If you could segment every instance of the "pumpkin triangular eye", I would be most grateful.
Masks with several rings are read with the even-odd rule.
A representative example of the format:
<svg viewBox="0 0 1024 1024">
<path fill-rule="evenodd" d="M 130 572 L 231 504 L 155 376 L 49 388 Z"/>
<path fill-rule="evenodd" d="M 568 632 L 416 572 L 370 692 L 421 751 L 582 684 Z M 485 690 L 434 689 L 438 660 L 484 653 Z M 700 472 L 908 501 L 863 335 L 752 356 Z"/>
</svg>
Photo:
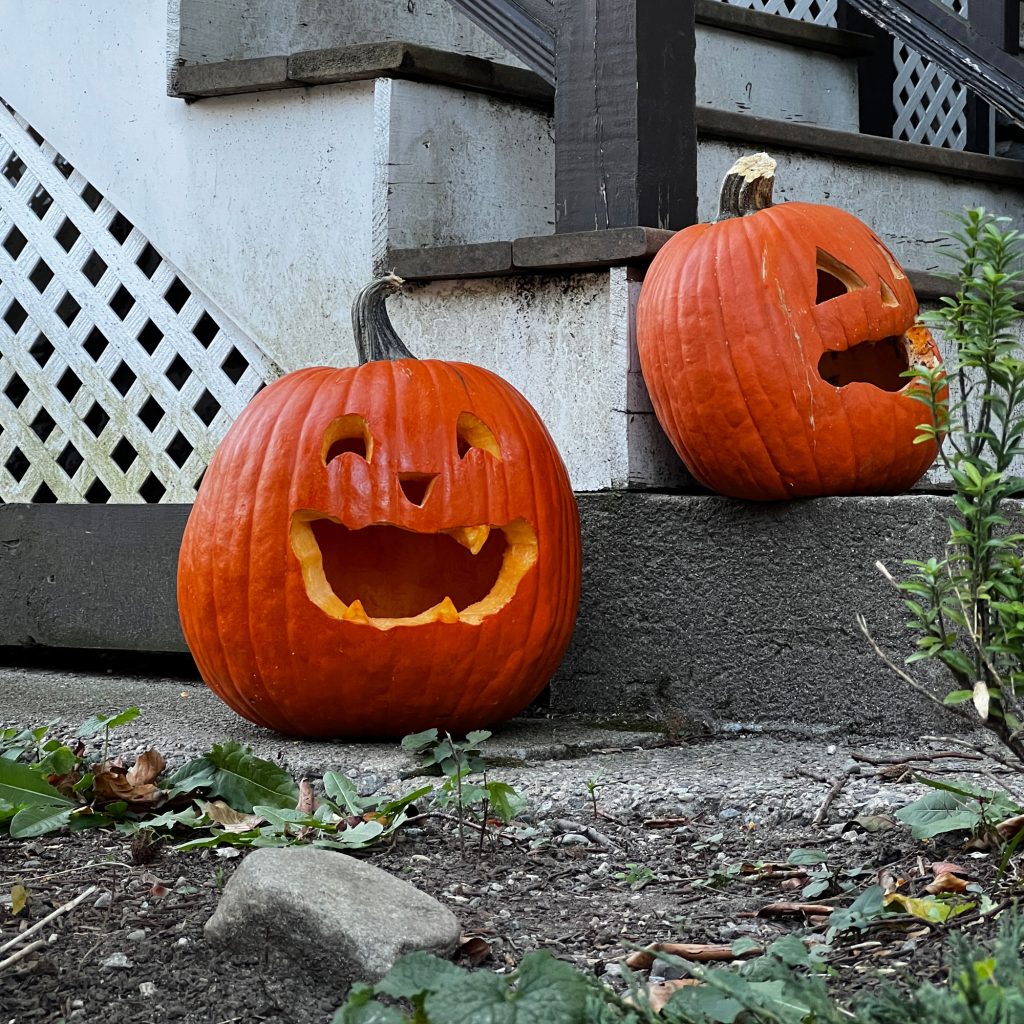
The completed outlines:
<svg viewBox="0 0 1024 1024">
<path fill-rule="evenodd" d="M 329 424 L 324 435 L 322 454 L 325 465 L 342 455 L 350 453 L 370 462 L 373 454 L 373 438 L 364 417 L 356 414 L 349 414 L 336 419 Z"/>
<path fill-rule="evenodd" d="M 893 291 L 885 281 L 880 279 L 880 287 L 882 303 L 883 307 L 892 307 L 894 308 L 899 306 L 899 302 Z"/>
<path fill-rule="evenodd" d="M 500 461 L 502 457 L 501 449 L 494 433 L 482 420 L 470 413 L 464 412 L 459 415 L 457 423 L 457 445 L 459 457 L 464 458 L 474 448 L 479 448 L 487 452 Z"/>
<path fill-rule="evenodd" d="M 820 304 L 852 291 L 866 287 L 865 281 L 852 269 L 824 250 L 818 248 L 816 254 L 817 284 L 815 303 Z"/>
</svg>

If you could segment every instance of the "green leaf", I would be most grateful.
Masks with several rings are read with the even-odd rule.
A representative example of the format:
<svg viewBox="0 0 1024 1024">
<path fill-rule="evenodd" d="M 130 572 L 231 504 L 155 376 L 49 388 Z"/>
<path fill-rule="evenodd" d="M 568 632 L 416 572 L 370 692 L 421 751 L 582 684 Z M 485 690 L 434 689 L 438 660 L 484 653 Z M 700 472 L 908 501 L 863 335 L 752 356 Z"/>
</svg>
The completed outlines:
<svg viewBox="0 0 1024 1024">
<path fill-rule="evenodd" d="M 438 738 L 438 730 L 434 728 L 417 733 L 405 736 L 401 741 L 401 747 L 406 750 L 413 751 L 419 751 L 428 746 L 437 742 Z"/>
<path fill-rule="evenodd" d="M 68 806 L 72 803 L 44 779 L 36 769 L 27 765 L 3 759 L 0 763 L 0 797 L 16 807 L 35 805 Z"/>
<path fill-rule="evenodd" d="M 374 805 L 376 801 L 374 797 L 364 798 L 359 795 L 355 785 L 347 776 L 334 772 L 326 772 L 323 778 L 323 784 L 327 797 L 350 814 L 361 814 L 368 808 Z"/>
<path fill-rule="evenodd" d="M 223 799 L 234 809 L 248 814 L 256 804 L 280 808 L 294 808 L 298 798 L 298 787 L 287 771 L 272 762 L 260 758 L 236 742 L 215 745 L 205 756 L 215 770 L 214 777 L 208 788 L 210 795 Z"/>
<path fill-rule="evenodd" d="M 34 768 L 45 776 L 53 775 L 62 776 L 71 772 L 78 764 L 79 759 L 67 746 L 59 745 L 37 763 Z"/>
<path fill-rule="evenodd" d="M 822 851 L 806 848 L 796 848 L 790 854 L 786 861 L 787 864 L 794 866 L 823 864 L 827 862 L 827 854 Z"/>
<path fill-rule="evenodd" d="M 973 691 L 969 690 L 956 690 L 946 695 L 943 699 L 944 705 L 956 705 L 971 701 L 973 698 Z"/>
<path fill-rule="evenodd" d="M 465 738 L 465 745 L 471 747 L 476 747 L 493 736 L 491 732 L 486 730 L 477 730 L 467 734 Z"/>
<path fill-rule="evenodd" d="M 964 830 L 973 831 L 983 819 L 980 805 L 976 802 L 946 791 L 936 791 L 928 794 L 896 812 L 895 817 L 910 827 L 914 839 L 924 839 L 948 832 Z"/>
<path fill-rule="evenodd" d="M 108 715 L 97 714 L 92 716 L 83 723 L 76 732 L 76 738 L 88 738 L 96 735 L 102 731 L 124 725 L 138 717 L 140 713 L 139 708 L 131 707 L 119 713 Z"/>
<path fill-rule="evenodd" d="M 401 957 L 390 971 L 376 986 L 376 992 L 396 998 L 412 999 L 423 994 L 436 991 L 452 980 L 462 976 L 466 973 L 450 962 L 423 951 L 419 951 Z"/>
<path fill-rule="evenodd" d="M 500 781 L 487 782 L 486 790 L 491 810 L 503 824 L 509 824 L 524 808 L 526 801 L 511 785 Z"/>
<path fill-rule="evenodd" d="M 29 838 L 60 830 L 69 824 L 74 808 L 66 805 L 37 804 L 22 807 L 10 820 L 10 834 L 12 838 L 19 839 Z"/>
</svg>

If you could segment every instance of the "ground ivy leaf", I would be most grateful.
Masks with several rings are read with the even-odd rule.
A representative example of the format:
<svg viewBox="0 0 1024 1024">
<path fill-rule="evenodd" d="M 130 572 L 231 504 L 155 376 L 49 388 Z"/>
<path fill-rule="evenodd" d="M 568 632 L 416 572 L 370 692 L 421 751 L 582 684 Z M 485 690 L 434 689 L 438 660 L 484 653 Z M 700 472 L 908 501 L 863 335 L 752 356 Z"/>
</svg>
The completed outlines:
<svg viewBox="0 0 1024 1024">
<path fill-rule="evenodd" d="M 822 851 L 805 848 L 797 848 L 792 851 L 787 859 L 786 863 L 793 866 L 811 865 L 824 864 L 827 860 L 827 854 Z"/>
<path fill-rule="evenodd" d="M 430 1024 L 524 1024 L 527 1020 L 542 1024 L 567 1024 L 562 1018 L 543 1014 L 538 1017 L 520 1017 L 517 1013 L 518 1007 L 510 1001 L 511 992 L 506 977 L 485 972 L 475 974 L 461 973 L 459 977 L 449 980 L 440 989 L 429 993 L 423 1005 Z"/>
<path fill-rule="evenodd" d="M 962 830 L 971 831 L 982 821 L 981 807 L 976 801 L 945 790 L 931 792 L 896 812 L 895 817 L 911 828 L 912 835 L 918 839 L 930 838 L 943 833 Z"/>
<path fill-rule="evenodd" d="M 421 994 L 435 991 L 452 980 L 461 977 L 466 973 L 448 961 L 422 951 L 418 951 L 401 957 L 386 976 L 376 986 L 377 992 L 397 998 L 411 999 Z"/>
</svg>

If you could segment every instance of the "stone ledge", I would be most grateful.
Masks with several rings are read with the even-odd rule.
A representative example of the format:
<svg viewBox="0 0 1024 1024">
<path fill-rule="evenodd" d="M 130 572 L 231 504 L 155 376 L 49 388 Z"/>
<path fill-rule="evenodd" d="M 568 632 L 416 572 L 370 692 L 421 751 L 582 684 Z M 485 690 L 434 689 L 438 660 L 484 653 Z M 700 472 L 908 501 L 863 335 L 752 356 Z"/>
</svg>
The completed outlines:
<svg viewBox="0 0 1024 1024">
<path fill-rule="evenodd" d="M 705 106 L 697 106 L 697 124 L 699 137 L 735 140 L 784 149 L 795 149 L 829 156 L 974 180 L 983 180 L 1024 188 L 1024 161 L 965 152 L 811 125 L 719 110 Z"/>
<path fill-rule="evenodd" d="M 532 71 L 405 42 L 397 41 L 300 52 L 294 54 L 180 66 L 172 75 L 169 95 L 191 100 L 265 90 L 368 80 L 384 77 L 405 78 L 492 93 L 549 107 L 553 99 L 553 89 Z"/>
<path fill-rule="evenodd" d="M 242 60 L 228 61 L 199 65 L 182 65 L 173 72 L 168 93 L 173 96 L 189 99 L 230 95 L 295 87 L 299 84 L 288 79 L 288 59 L 282 55 Z"/>
<path fill-rule="evenodd" d="M 871 37 L 863 34 L 815 24 L 764 12 L 745 9 L 715 0 L 697 0 L 694 19 L 699 24 L 749 35 L 762 39 L 852 58 L 864 56 L 874 52 L 874 43 Z"/>
</svg>

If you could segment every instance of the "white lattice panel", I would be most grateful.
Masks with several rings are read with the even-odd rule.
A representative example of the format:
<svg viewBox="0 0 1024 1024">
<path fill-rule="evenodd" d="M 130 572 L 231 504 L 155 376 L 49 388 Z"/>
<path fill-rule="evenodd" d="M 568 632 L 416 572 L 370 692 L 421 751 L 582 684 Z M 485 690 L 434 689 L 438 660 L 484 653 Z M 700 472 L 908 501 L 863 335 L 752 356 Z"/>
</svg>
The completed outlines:
<svg viewBox="0 0 1024 1024">
<path fill-rule="evenodd" d="M 822 25 L 835 26 L 838 0 L 725 0 L 730 4 L 748 9 L 755 10 Z"/>
<path fill-rule="evenodd" d="M 189 502 L 220 438 L 251 397 L 280 371 L 159 254 L 153 245 L 59 153 L 4 103 L 0 108 L 0 502 Z"/>
<path fill-rule="evenodd" d="M 893 58 L 896 73 L 893 90 L 895 117 L 893 138 L 960 150 L 967 144 L 966 89 L 947 74 L 898 39 L 893 39 Z M 963 17 L 967 17 L 967 0 L 940 0 L 945 5 Z"/>
</svg>

